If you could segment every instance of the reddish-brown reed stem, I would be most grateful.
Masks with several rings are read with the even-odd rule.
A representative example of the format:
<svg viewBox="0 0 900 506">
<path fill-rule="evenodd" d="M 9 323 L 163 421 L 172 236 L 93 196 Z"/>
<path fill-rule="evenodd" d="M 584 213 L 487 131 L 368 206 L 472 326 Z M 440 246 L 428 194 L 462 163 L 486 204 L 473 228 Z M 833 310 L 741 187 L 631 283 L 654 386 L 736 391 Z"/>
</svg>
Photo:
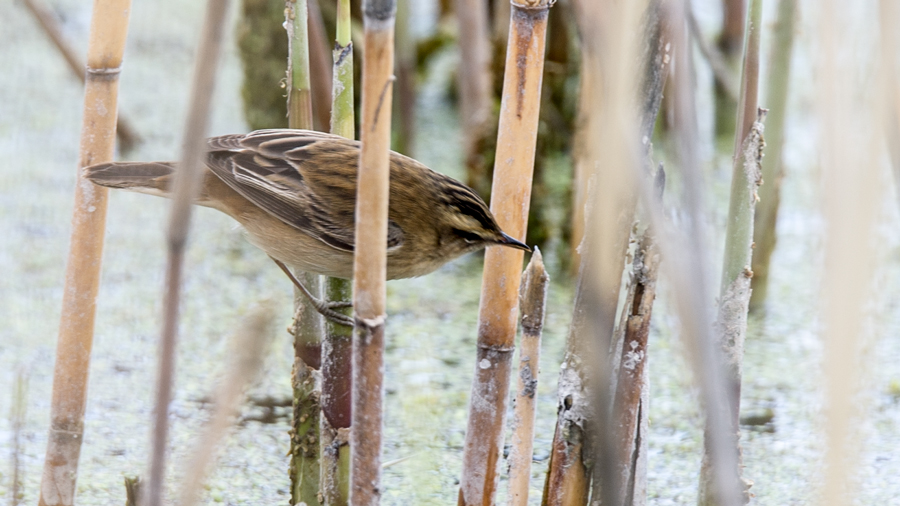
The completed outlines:
<svg viewBox="0 0 900 506">
<path fill-rule="evenodd" d="M 396 6 L 394 0 L 366 0 L 364 4 L 365 51 L 363 65 L 363 88 L 360 138 L 362 142 L 359 167 L 356 213 L 356 239 L 354 261 L 354 303 L 356 324 L 354 334 L 351 438 L 351 504 L 355 506 L 376 506 L 380 500 L 384 347 L 387 219 L 389 192 L 389 159 L 393 72 L 394 17 Z"/>
</svg>

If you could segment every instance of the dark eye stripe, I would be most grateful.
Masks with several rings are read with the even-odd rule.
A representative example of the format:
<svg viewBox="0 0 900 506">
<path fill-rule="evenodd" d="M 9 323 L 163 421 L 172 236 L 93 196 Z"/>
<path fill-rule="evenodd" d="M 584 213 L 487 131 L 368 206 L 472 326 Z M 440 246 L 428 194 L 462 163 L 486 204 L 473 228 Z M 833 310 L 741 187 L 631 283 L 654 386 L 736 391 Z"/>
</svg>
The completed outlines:
<svg viewBox="0 0 900 506">
<path fill-rule="evenodd" d="M 458 209 L 461 213 L 475 218 L 485 230 L 492 230 L 496 228 L 495 221 L 488 213 L 483 203 L 470 200 L 465 194 L 457 194 L 455 199 L 451 204 Z"/>
</svg>

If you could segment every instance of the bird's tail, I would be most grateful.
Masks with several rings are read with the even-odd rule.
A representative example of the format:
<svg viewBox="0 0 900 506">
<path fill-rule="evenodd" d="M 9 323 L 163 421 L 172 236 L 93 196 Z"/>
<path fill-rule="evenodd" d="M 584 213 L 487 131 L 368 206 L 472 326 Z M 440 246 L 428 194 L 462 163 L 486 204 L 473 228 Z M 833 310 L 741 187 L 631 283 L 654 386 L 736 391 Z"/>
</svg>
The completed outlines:
<svg viewBox="0 0 900 506">
<path fill-rule="evenodd" d="M 123 189 L 165 197 L 169 197 L 175 170 L 175 162 L 109 162 L 86 167 L 83 173 L 85 178 L 98 185 L 111 188 Z"/>
</svg>

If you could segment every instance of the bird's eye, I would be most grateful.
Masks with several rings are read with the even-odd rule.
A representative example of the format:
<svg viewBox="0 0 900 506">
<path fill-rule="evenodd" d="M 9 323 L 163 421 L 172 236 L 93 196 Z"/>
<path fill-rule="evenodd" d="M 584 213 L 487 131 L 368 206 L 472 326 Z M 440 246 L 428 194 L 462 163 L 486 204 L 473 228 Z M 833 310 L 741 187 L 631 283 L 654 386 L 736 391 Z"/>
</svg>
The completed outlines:
<svg viewBox="0 0 900 506">
<path fill-rule="evenodd" d="M 474 243 L 483 241 L 482 237 L 477 234 L 463 230 L 459 229 L 454 229 L 454 233 L 459 237 L 463 239 L 467 243 Z"/>
</svg>

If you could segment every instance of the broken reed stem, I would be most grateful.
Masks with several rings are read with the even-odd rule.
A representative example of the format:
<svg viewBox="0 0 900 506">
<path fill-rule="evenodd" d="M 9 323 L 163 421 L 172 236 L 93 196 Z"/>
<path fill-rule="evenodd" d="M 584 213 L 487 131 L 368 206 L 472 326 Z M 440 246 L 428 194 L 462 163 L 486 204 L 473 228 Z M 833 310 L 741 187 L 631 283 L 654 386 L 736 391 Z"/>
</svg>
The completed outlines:
<svg viewBox="0 0 900 506">
<path fill-rule="evenodd" d="M 86 67 L 84 63 L 72 47 L 64 38 L 56 16 L 41 0 L 23 0 L 26 6 L 39 23 L 44 32 L 51 40 L 64 58 L 70 69 L 82 83 L 86 82 L 87 76 Z M 116 132 L 120 145 L 121 150 L 128 151 L 137 145 L 142 140 L 128 121 L 119 110 L 116 128 Z"/>
<path fill-rule="evenodd" d="M 470 400 L 458 505 L 492 504 L 498 479 L 497 470 L 502 445 L 513 350 L 517 323 L 516 312 L 523 252 L 509 248 L 488 247 L 486 251 L 479 312 L 478 343 L 475 372 Z M 506 62 L 491 200 L 491 209 L 501 228 L 512 237 L 523 240 L 526 232 L 534 163 L 544 58 L 545 38 L 550 1 L 544 0 L 522 3 L 513 0 Z"/>
<path fill-rule="evenodd" d="M 540 356 L 541 335 L 543 327 L 549 277 L 545 269 L 540 251 L 536 246 L 534 253 L 522 276 L 522 285 L 520 295 L 522 334 L 520 343 L 518 380 L 514 405 L 514 425 L 509 456 L 509 506 L 527 506 L 533 453 L 534 425 L 536 413 L 536 401 Z"/>
<path fill-rule="evenodd" d="M 327 321 L 322 352 L 322 399 L 323 415 L 321 421 L 321 464 L 320 485 L 323 503 L 330 506 L 341 506 L 349 503 L 350 470 L 349 428 L 351 423 L 352 397 L 352 329 Z M 337 0 L 337 19 L 335 47 L 333 51 L 333 72 L 331 118 L 331 132 L 349 139 L 354 139 L 353 66 L 349 0 Z M 352 300 L 352 282 L 337 278 L 326 278 L 326 299 L 333 301 Z M 345 313 L 352 316 L 352 308 L 346 308 Z"/>
<path fill-rule="evenodd" d="M 639 475 L 639 461 L 648 457 L 640 454 L 643 440 L 647 435 L 641 433 L 641 418 L 646 419 L 648 406 L 644 403 L 647 374 L 647 348 L 653 304 L 656 294 L 656 286 L 660 256 L 650 229 L 644 232 L 636 247 L 628 297 L 626 299 L 621 326 L 624 333 L 619 361 L 613 409 L 616 450 L 620 475 L 618 497 L 627 505 L 646 503 L 646 484 Z"/>
<path fill-rule="evenodd" d="M 143 506 L 143 482 L 139 476 L 125 476 L 123 479 L 124 485 L 126 492 L 126 499 L 125 506 Z"/>
<path fill-rule="evenodd" d="M 876 293 L 872 288 L 873 275 L 877 269 L 879 237 L 876 226 L 884 202 L 881 146 L 885 114 L 884 95 L 876 88 L 879 78 L 859 80 L 859 76 L 873 76 L 886 69 L 876 69 L 880 59 L 864 51 L 870 47 L 871 38 L 861 36 L 855 23 L 848 18 L 845 5 L 830 0 L 820 3 L 817 45 L 819 49 L 816 102 L 820 131 L 820 154 L 822 179 L 821 214 L 825 218 L 824 261 L 822 268 L 822 293 L 819 312 L 822 316 L 823 374 L 826 398 L 822 411 L 826 416 L 824 468 L 817 495 L 824 506 L 848 506 L 858 502 L 857 483 L 859 479 L 862 434 L 859 428 L 864 410 L 858 393 L 862 385 L 863 369 L 872 363 L 863 358 L 863 342 L 871 342 L 871 306 Z M 896 31 L 897 13 L 895 9 L 893 19 L 885 20 L 885 25 Z M 896 46 L 885 48 L 896 56 Z M 875 20 L 866 20 L 866 26 L 874 26 Z"/>
<path fill-rule="evenodd" d="M 172 399 L 175 367 L 175 351 L 180 302 L 182 270 L 194 199 L 200 188 L 206 150 L 205 142 L 216 75 L 220 55 L 225 17 L 228 7 L 228 0 L 208 0 L 194 68 L 194 75 L 189 103 L 191 107 L 188 112 L 181 148 L 181 156 L 173 185 L 173 194 L 167 234 L 167 262 L 163 306 L 163 324 L 161 332 L 154 426 L 152 438 L 149 480 L 146 489 L 146 506 L 161 506 L 163 498 L 168 428 L 168 409 Z"/>
<path fill-rule="evenodd" d="M 320 417 L 321 395 L 318 370 L 321 365 L 321 353 L 323 330 L 323 320 L 307 299 L 295 287 L 294 292 L 295 317 L 291 330 L 294 340 L 295 355 L 292 372 L 293 412 L 290 432 L 291 454 L 289 469 L 291 484 L 290 505 L 308 504 L 318 505 L 320 471 Z M 285 26 L 288 37 L 288 60 L 287 65 L 288 99 L 287 104 L 289 128 L 312 130 L 313 126 L 312 96 L 310 78 L 309 29 L 307 0 L 285 0 Z M 321 276 L 298 271 L 295 276 L 317 297 L 321 297 Z"/>
<path fill-rule="evenodd" d="M 729 432 L 737 451 L 737 468 L 723 470 L 741 477 L 741 461 L 739 417 L 743 347 L 747 324 L 747 314 L 749 307 L 754 212 L 758 198 L 757 190 L 761 182 L 760 164 L 762 157 L 764 111 L 758 108 L 758 96 L 762 0 L 750 0 L 746 23 L 740 100 L 738 106 L 731 189 L 716 329 L 717 338 L 726 358 L 728 382 L 727 386 L 731 391 L 729 413 Z M 709 451 L 705 450 L 701 468 L 699 505 L 719 504 L 713 481 Z M 744 481 L 744 504 L 749 500 L 749 482 Z"/>
<path fill-rule="evenodd" d="M 381 500 L 381 462 L 385 311 L 386 258 L 389 187 L 389 160 L 394 57 L 393 59 L 395 0 L 365 0 L 363 5 L 365 46 L 363 73 L 361 140 L 356 209 L 356 242 L 354 250 L 354 293 L 355 325 L 353 347 L 352 419 L 351 424 L 351 504 L 355 506 L 376 506 Z"/>
<path fill-rule="evenodd" d="M 209 467 L 215 456 L 216 447 L 225 436 L 239 410 L 244 388 L 257 374 L 263 364 L 264 354 L 272 337 L 274 316 L 271 301 L 264 301 L 251 310 L 241 321 L 236 331 L 230 338 L 229 355 L 230 360 L 222 381 L 216 391 L 212 415 L 206 424 L 194 448 L 189 463 L 185 466 L 177 505 L 182 506 L 192 506 L 197 503 L 199 493 Z"/>
<path fill-rule="evenodd" d="M 579 2 L 575 5 L 583 40 L 583 83 L 593 83 L 592 89 L 583 89 L 589 110 L 600 112 L 585 116 L 585 122 L 580 125 L 583 140 L 580 163 L 593 175 L 592 194 L 585 199 L 593 204 L 584 212 L 589 216 L 584 240 L 571 325 L 558 386 L 558 416 L 543 502 L 549 505 L 587 505 L 590 481 L 594 480 L 594 500 L 616 505 L 619 491 L 614 442 L 609 417 L 612 401 L 609 390 L 616 308 L 635 204 L 634 177 L 639 173 L 640 145 L 649 152 L 649 129 L 657 113 L 668 59 L 660 25 L 659 5 L 655 2 L 648 5 L 641 21 L 637 7 Z M 641 95 L 635 95 L 637 69 L 643 69 Z M 642 51 L 638 44 L 639 33 L 644 35 Z M 613 129 L 605 129 L 600 125 L 622 125 Z M 640 119 L 634 107 L 636 102 L 640 104 Z"/>
<path fill-rule="evenodd" d="M 772 33 L 773 40 L 770 56 L 765 102 L 769 111 L 766 123 L 766 147 L 767 155 L 762 162 L 762 185 L 759 190 L 760 201 L 755 210 L 753 241 L 755 245 L 752 258 L 752 291 L 750 305 L 751 310 L 761 307 L 766 300 L 770 260 L 777 241 L 776 227 L 780 200 L 780 191 L 783 174 L 782 155 L 789 86 L 797 4 L 797 0 L 779 0 L 778 17 Z"/>
<path fill-rule="evenodd" d="M 54 375 L 47 449 L 41 481 L 39 505 L 73 505 L 79 456 L 82 441 L 89 369 L 107 208 L 107 190 L 94 185 L 82 177 L 80 172 L 83 167 L 113 159 L 116 125 L 118 80 L 126 37 L 130 0 L 94 1 L 88 49 L 88 66 L 78 167 L 79 173 L 76 181 L 70 245 L 67 261 Z"/>
</svg>

